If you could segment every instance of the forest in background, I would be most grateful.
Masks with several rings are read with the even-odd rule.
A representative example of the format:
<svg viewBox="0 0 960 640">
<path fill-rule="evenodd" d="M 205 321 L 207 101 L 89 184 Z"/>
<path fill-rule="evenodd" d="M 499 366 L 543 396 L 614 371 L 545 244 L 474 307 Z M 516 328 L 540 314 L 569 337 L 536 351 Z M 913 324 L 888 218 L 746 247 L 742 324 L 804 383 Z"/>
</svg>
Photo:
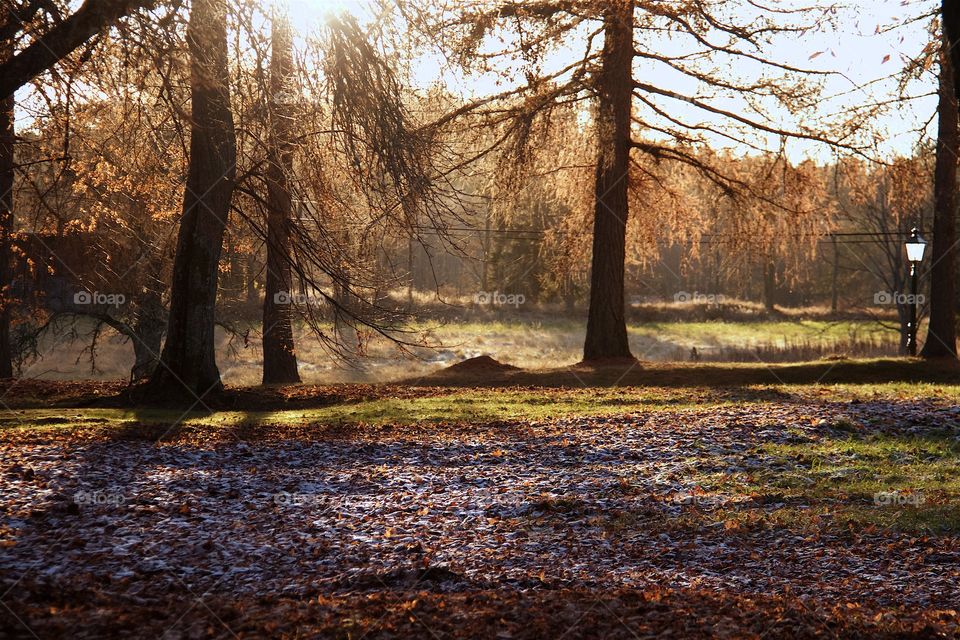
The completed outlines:
<svg viewBox="0 0 960 640">
<path fill-rule="evenodd" d="M 893 81 L 891 92 L 823 113 L 833 99 L 824 86 L 837 72 L 815 68 L 816 51 L 804 65 L 779 59 L 777 44 L 799 33 L 844 33 L 846 13 L 834 5 L 747 11 L 738 17 L 738 3 L 466 3 L 459 7 L 403 2 L 333 5 L 314 31 L 299 33 L 281 8 L 253 3 L 201 2 L 194 17 L 181 4 L 92 0 L 75 9 L 11 4 L 6 27 L 7 67 L 56 50 L 9 100 L 10 182 L 2 359 L 11 372 L 35 365 L 51 344 L 69 338 L 93 365 L 102 341 L 123 338 L 135 355 L 132 380 L 153 374 L 170 334 L 192 350 L 160 369 L 181 379 L 186 361 L 216 388 L 215 342 L 260 347 L 266 381 L 298 380 L 295 339 L 317 342 L 332 361 L 357 363 L 378 340 L 414 355 L 442 344 L 423 322 L 468 322 L 509 312 L 588 317 L 584 359 L 630 357 L 625 323 L 647 318 L 646 305 L 691 303 L 689 319 L 790 319 L 781 310 L 810 308 L 812 316 L 851 317 L 899 331 L 898 353 L 909 353 L 911 303 L 904 243 L 915 228 L 930 237 L 939 210 L 934 180 L 950 129 L 920 124 L 906 156 L 884 147 L 880 120 L 933 93 L 949 103 L 953 87 L 938 7 L 918 4 L 877 33 L 923 24 L 929 39 L 899 61 L 877 60 L 877 80 Z M 495 74 L 502 92 L 459 96 L 439 79 L 425 85 L 415 71 L 431 55 L 465 78 Z M 937 273 L 937 301 L 918 295 L 921 323 L 935 305 L 934 344 L 953 344 L 941 327 L 953 326 L 954 292 Z M 70 42 L 64 26 L 75 19 L 113 27 Z M 954 264 L 950 242 L 927 265 Z M 920 266 L 921 292 L 931 287 L 932 268 Z M 667 86 L 671 77 L 696 89 L 683 95 Z M 650 65 L 667 71 L 650 84 L 642 72 Z"/>
</svg>

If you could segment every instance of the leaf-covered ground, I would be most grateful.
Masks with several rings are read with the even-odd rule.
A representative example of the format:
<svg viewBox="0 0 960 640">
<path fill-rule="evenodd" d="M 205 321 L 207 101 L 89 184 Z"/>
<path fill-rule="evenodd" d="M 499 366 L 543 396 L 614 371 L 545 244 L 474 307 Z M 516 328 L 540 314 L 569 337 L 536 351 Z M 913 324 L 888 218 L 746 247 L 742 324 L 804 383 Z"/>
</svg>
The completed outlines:
<svg viewBox="0 0 960 640">
<path fill-rule="evenodd" d="M 434 638 L 959 637 L 960 627 L 960 420 L 956 387 L 883 387 L 784 387 L 742 390 L 665 389 L 408 391 L 399 399 L 353 395 L 322 409 L 250 413 L 235 411 L 204 416 L 108 409 L 15 409 L 0 415 L 0 637 L 237 637 Z"/>
</svg>

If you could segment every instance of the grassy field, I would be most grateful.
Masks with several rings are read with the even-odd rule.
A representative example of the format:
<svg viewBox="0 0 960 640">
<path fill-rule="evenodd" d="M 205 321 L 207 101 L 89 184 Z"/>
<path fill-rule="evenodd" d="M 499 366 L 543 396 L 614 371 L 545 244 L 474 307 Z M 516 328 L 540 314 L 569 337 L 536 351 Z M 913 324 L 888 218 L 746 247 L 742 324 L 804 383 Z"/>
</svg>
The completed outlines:
<svg viewBox="0 0 960 640">
<path fill-rule="evenodd" d="M 435 348 L 414 348 L 412 357 L 401 354 L 394 345 L 382 340 L 371 344 L 367 356 L 354 366 L 335 363 L 311 334 L 301 332 L 297 339 L 301 375 L 306 383 L 365 382 L 384 382 L 426 374 L 468 358 L 485 355 L 522 368 L 541 369 L 569 365 L 580 360 L 584 329 L 581 321 L 530 316 L 475 321 L 420 324 L 412 328 Z M 806 320 L 801 318 L 775 321 L 735 322 L 718 321 L 633 323 L 629 327 L 631 349 L 638 358 L 655 362 L 690 361 L 694 347 L 702 361 L 736 361 L 754 363 L 761 361 L 803 361 L 835 356 L 874 357 L 896 355 L 897 332 L 871 320 Z M 42 350 L 44 357 L 28 366 L 25 376 L 62 380 L 88 378 L 107 380 L 127 377 L 132 360 L 132 346 L 118 337 L 107 334 L 97 353 L 96 369 L 92 369 L 81 341 L 47 339 Z M 262 357 L 255 327 L 248 343 L 219 336 L 218 360 L 225 383 L 238 385 L 259 383 Z"/>
<path fill-rule="evenodd" d="M 957 367 L 906 359 L 793 364 L 656 364 L 481 372 L 482 388 L 452 374 L 415 384 L 229 388 L 223 409 L 208 412 L 126 407 L 109 396 L 123 385 L 26 381 L 3 389 L 0 417 L 0 490 L 6 508 L 0 520 L 0 589 L 7 592 L 0 621 L 16 637 L 104 637 L 122 632 L 133 637 L 424 637 L 424 625 L 450 638 L 655 637 L 681 620 L 698 621 L 673 637 L 712 638 L 727 624 L 729 637 L 820 638 L 826 628 L 836 637 L 910 638 L 955 637 L 960 631 L 960 572 L 960 378 Z M 551 611 L 532 628 L 529 611 Z"/>
<path fill-rule="evenodd" d="M 960 384 L 890 382 L 863 384 L 801 384 L 751 385 L 727 388 L 686 386 L 555 389 L 425 388 L 421 397 L 361 399 L 317 408 L 271 411 L 194 411 L 110 408 L 28 409 L 0 411 L 0 432 L 41 431 L 113 433 L 127 437 L 174 443 L 198 434 L 214 438 L 255 437 L 260 432 L 282 437 L 300 437 L 304 426 L 322 434 L 347 427 L 347 433 L 388 428 L 414 428 L 440 441 L 456 441 L 467 426 L 612 418 L 611 429 L 624 417 L 665 415 L 676 421 L 712 413 L 721 415 L 734 408 L 763 414 L 784 401 L 793 406 L 871 406 L 875 412 L 864 421 L 847 419 L 811 421 L 823 432 L 816 442 L 755 444 L 739 452 L 740 461 L 763 461 L 747 466 L 749 473 L 722 471 L 691 472 L 685 480 L 692 489 L 683 497 L 698 508 L 684 512 L 664 525 L 669 529 L 719 525 L 729 528 L 760 529 L 773 526 L 806 529 L 824 522 L 842 528 L 882 527 L 918 533 L 960 533 L 960 438 L 950 424 L 938 425 L 932 415 L 920 435 L 910 432 L 891 434 L 876 430 L 876 425 L 895 417 L 899 407 L 949 407 L 960 402 Z M 615 529 L 631 526 L 631 514 L 619 513 L 608 525 Z M 704 455 L 703 447 L 688 451 L 691 461 Z M 772 501 L 776 509 L 759 508 Z"/>
<path fill-rule="evenodd" d="M 422 397 L 381 397 L 343 402 L 315 408 L 280 410 L 213 411 L 152 408 L 28 408 L 0 409 L 0 429 L 69 429 L 79 427 L 123 428 L 139 425 L 183 425 L 190 428 L 283 427 L 302 425 L 438 425 L 505 420 L 540 420 L 632 414 L 647 411 L 703 410 L 746 405 L 758 406 L 775 400 L 830 403 L 893 402 L 926 398 L 943 403 L 960 403 L 960 384 L 898 382 L 859 384 L 765 384 L 726 388 L 689 386 L 672 386 L 504 389 L 500 388 L 425 388 Z M 5 402 L 16 405 L 16 390 L 3 398 Z M 45 401 L 35 400 L 34 406 L 42 405 Z"/>
</svg>

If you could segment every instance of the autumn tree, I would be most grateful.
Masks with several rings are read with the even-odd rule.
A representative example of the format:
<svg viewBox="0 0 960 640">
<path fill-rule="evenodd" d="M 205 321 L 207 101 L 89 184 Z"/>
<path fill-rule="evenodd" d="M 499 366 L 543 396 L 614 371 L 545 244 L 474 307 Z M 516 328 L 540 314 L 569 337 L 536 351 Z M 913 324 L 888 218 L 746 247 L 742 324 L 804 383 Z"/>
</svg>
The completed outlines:
<svg viewBox="0 0 960 640">
<path fill-rule="evenodd" d="M 125 17 L 140 9 L 153 7 L 157 0 L 86 0 L 72 13 L 64 17 L 54 3 L 43 0 L 3 0 L 0 4 L 4 15 L 2 41 L 18 33 L 35 35 L 30 42 L 25 44 L 16 54 L 0 61 L 0 97 L 7 97 L 42 73 L 50 69 L 73 52 L 87 44 L 98 35 L 107 31 Z M 49 28 L 40 29 L 33 33 L 32 20 L 39 14 L 49 14 Z"/>
<path fill-rule="evenodd" d="M 58 255 L 52 263 L 32 268 L 34 280 L 41 289 L 48 276 L 69 283 L 69 290 L 59 292 L 36 290 L 32 300 L 19 300 L 21 308 L 32 307 L 31 318 L 36 325 L 22 336 L 31 340 L 45 333 L 75 333 L 88 327 L 91 364 L 104 328 L 115 330 L 132 344 L 134 356 L 131 379 L 142 379 L 152 372 L 159 356 L 167 317 L 165 304 L 174 236 L 170 231 L 178 216 L 179 181 L 185 162 L 173 113 L 151 92 L 123 92 L 114 81 L 123 86 L 123 73 L 99 75 L 100 89 L 106 98 L 88 100 L 66 112 L 45 118 L 43 129 L 35 129 L 29 152 L 47 160 L 44 165 L 65 164 L 65 171 L 31 171 L 19 180 L 21 214 L 40 246 Z M 122 302 L 99 304 L 89 299 L 75 303 L 74 294 L 88 297 L 91 292 L 108 295 Z M 73 239 L 83 240 L 83 254 L 61 253 L 58 248 L 64 240 L 69 247 Z M 69 135 L 69 160 L 51 159 L 61 155 L 64 136 Z M 102 59 L 109 59 L 116 53 L 103 50 Z"/>
<path fill-rule="evenodd" d="M 839 210 L 849 222 L 850 227 L 865 234 L 853 253 L 852 269 L 866 272 L 872 276 L 873 283 L 881 285 L 885 290 L 870 294 L 881 297 L 868 302 L 895 303 L 900 338 L 899 351 L 905 356 L 908 352 L 910 306 L 899 294 L 908 291 L 907 264 L 903 244 L 913 226 L 922 226 L 933 207 L 930 187 L 933 170 L 928 153 L 921 153 L 913 157 L 893 157 L 883 164 L 858 161 L 850 159 L 841 162 L 836 169 L 836 194 Z"/>
<path fill-rule="evenodd" d="M 772 40 L 819 28 L 831 20 L 833 8 L 784 10 L 753 2 L 747 7 L 737 2 L 674 2 L 638 0 L 463 3 L 455 10 L 440 5 L 431 11 L 404 4 L 406 18 L 452 48 L 451 56 L 470 70 L 509 72 L 511 67 L 522 79 L 516 88 L 480 99 L 456 114 L 483 118 L 505 130 L 501 143 L 517 150 L 525 148 L 539 128 L 548 126 L 557 105 L 590 102 L 595 130 L 595 164 L 590 304 L 584 348 L 584 359 L 631 358 L 624 314 L 624 265 L 631 190 L 641 188 L 644 173 L 655 173 L 658 163 L 675 162 L 690 164 L 730 192 L 750 193 L 741 182 L 699 159 L 691 150 L 724 141 L 746 148 L 763 149 L 772 137 L 851 147 L 849 131 L 818 126 L 784 125 L 780 113 L 797 114 L 813 106 L 818 87 L 815 79 L 829 74 L 778 61 L 764 54 Z M 563 67 L 544 70 L 550 54 L 560 48 L 570 49 L 575 41 L 584 53 Z M 704 90 L 685 93 L 647 79 L 670 74 Z M 743 109 L 728 108 L 725 97 L 737 97 Z M 671 40 L 670 54 L 661 50 L 668 35 Z M 748 69 L 744 75 L 732 72 L 736 68 Z M 507 44 L 496 47 L 497 37 Z"/>
<path fill-rule="evenodd" d="M 267 193 L 266 283 L 263 307 L 263 383 L 300 383 L 294 346 L 291 299 L 292 290 L 290 232 L 292 206 L 289 182 L 293 167 L 293 121 L 291 75 L 293 71 L 292 33 L 286 18 L 276 15 L 272 24 L 272 53 L 270 61 L 269 100 L 269 118 L 270 134 L 266 173 Z"/>
<path fill-rule="evenodd" d="M 291 53 L 289 38 L 282 46 L 290 56 L 281 89 L 276 86 L 277 42 L 260 30 L 256 7 L 245 7 L 238 20 L 249 48 L 238 61 L 235 114 L 239 121 L 237 198 L 232 211 L 266 242 L 276 275 L 287 268 L 288 289 L 282 289 L 279 277 L 271 287 L 283 294 L 271 312 L 282 311 L 294 326 L 307 328 L 333 358 L 357 364 L 370 337 L 382 336 L 404 350 L 422 340 L 409 328 L 410 310 L 398 308 L 384 293 L 401 285 L 407 274 L 401 266 L 385 259 L 384 247 L 398 242 L 421 243 L 421 228 L 430 228 L 442 241 L 448 219 L 454 218 L 458 197 L 436 165 L 439 140 L 428 118 L 414 113 L 415 96 L 405 90 L 400 78 L 398 54 L 391 55 L 378 45 L 379 33 L 368 31 L 350 16 L 330 17 L 317 37 Z M 264 322 L 264 360 L 281 356 L 267 353 L 276 324 Z M 274 294 L 268 291 L 264 304 L 268 311 L 274 304 Z M 295 370 L 295 358 L 289 358 L 289 371 Z M 278 217 L 277 212 L 288 205 L 289 211 Z M 289 221 L 281 227 L 282 215 Z"/>
<path fill-rule="evenodd" d="M 191 8 L 187 37 L 191 63 L 191 132 L 188 169 L 171 284 L 169 319 L 160 364 L 150 381 L 152 388 L 164 395 L 189 396 L 199 402 L 209 393 L 223 389 L 215 356 L 215 335 L 217 284 L 220 257 L 230 209 L 236 171 L 236 140 L 230 101 L 230 84 L 227 49 L 227 9 L 225 0 L 195 0 Z"/>
</svg>

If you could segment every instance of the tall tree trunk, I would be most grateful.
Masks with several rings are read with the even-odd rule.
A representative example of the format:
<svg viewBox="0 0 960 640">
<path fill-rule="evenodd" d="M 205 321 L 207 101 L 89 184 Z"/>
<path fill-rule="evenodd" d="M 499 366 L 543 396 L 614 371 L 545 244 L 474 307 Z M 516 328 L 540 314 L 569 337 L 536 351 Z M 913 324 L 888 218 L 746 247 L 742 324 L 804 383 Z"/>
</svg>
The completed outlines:
<svg viewBox="0 0 960 640">
<path fill-rule="evenodd" d="M 631 143 L 632 63 L 633 55 L 633 0 L 615 0 L 609 3 L 604 22 L 604 43 L 601 66 L 596 87 L 599 97 L 597 129 L 599 150 L 596 169 L 594 222 L 590 298 L 584 356 L 585 361 L 611 358 L 631 358 L 625 319 L 624 289 L 626 229 L 628 214 L 628 174 Z"/>
<path fill-rule="evenodd" d="M 13 208 L 13 193 L 15 166 L 14 148 L 15 144 L 15 97 L 11 95 L 0 100 L 0 378 L 8 378 L 13 376 L 13 356 L 10 335 L 13 254 L 12 245 L 14 227 Z M 12 40 L 0 41 L 0 61 L 6 61 L 13 53 Z"/>
<path fill-rule="evenodd" d="M 290 103 L 290 82 L 292 74 L 292 40 L 288 20 L 275 15 L 273 23 L 270 80 L 271 105 L 270 116 L 271 137 L 266 177 L 268 192 L 267 231 L 267 261 L 266 284 L 263 312 L 263 384 L 300 382 L 292 330 L 291 267 L 290 227 L 292 206 L 288 180 L 292 169 L 292 141 L 291 128 L 293 115 Z"/>
<path fill-rule="evenodd" d="M 161 393 L 195 400 L 222 389 L 214 348 L 215 308 L 219 262 L 235 178 L 236 142 L 230 99 L 226 30 L 226 0 L 193 0 L 187 36 L 191 58 L 191 92 L 192 108 L 190 156 L 183 208 L 172 277 L 170 310 L 166 339 L 160 362 L 150 383 Z"/>
<path fill-rule="evenodd" d="M 954 294 L 956 266 L 955 228 L 957 180 L 958 126 L 958 100 L 954 85 L 955 79 L 950 50 L 957 41 L 951 40 L 947 25 L 951 17 L 956 23 L 956 15 L 949 16 L 954 0 L 943 0 L 944 26 L 940 59 L 938 121 L 934 194 L 935 199 L 933 229 L 933 242 L 930 293 L 930 314 L 927 337 L 921 355 L 926 358 L 945 357 L 957 357 Z"/>
</svg>

